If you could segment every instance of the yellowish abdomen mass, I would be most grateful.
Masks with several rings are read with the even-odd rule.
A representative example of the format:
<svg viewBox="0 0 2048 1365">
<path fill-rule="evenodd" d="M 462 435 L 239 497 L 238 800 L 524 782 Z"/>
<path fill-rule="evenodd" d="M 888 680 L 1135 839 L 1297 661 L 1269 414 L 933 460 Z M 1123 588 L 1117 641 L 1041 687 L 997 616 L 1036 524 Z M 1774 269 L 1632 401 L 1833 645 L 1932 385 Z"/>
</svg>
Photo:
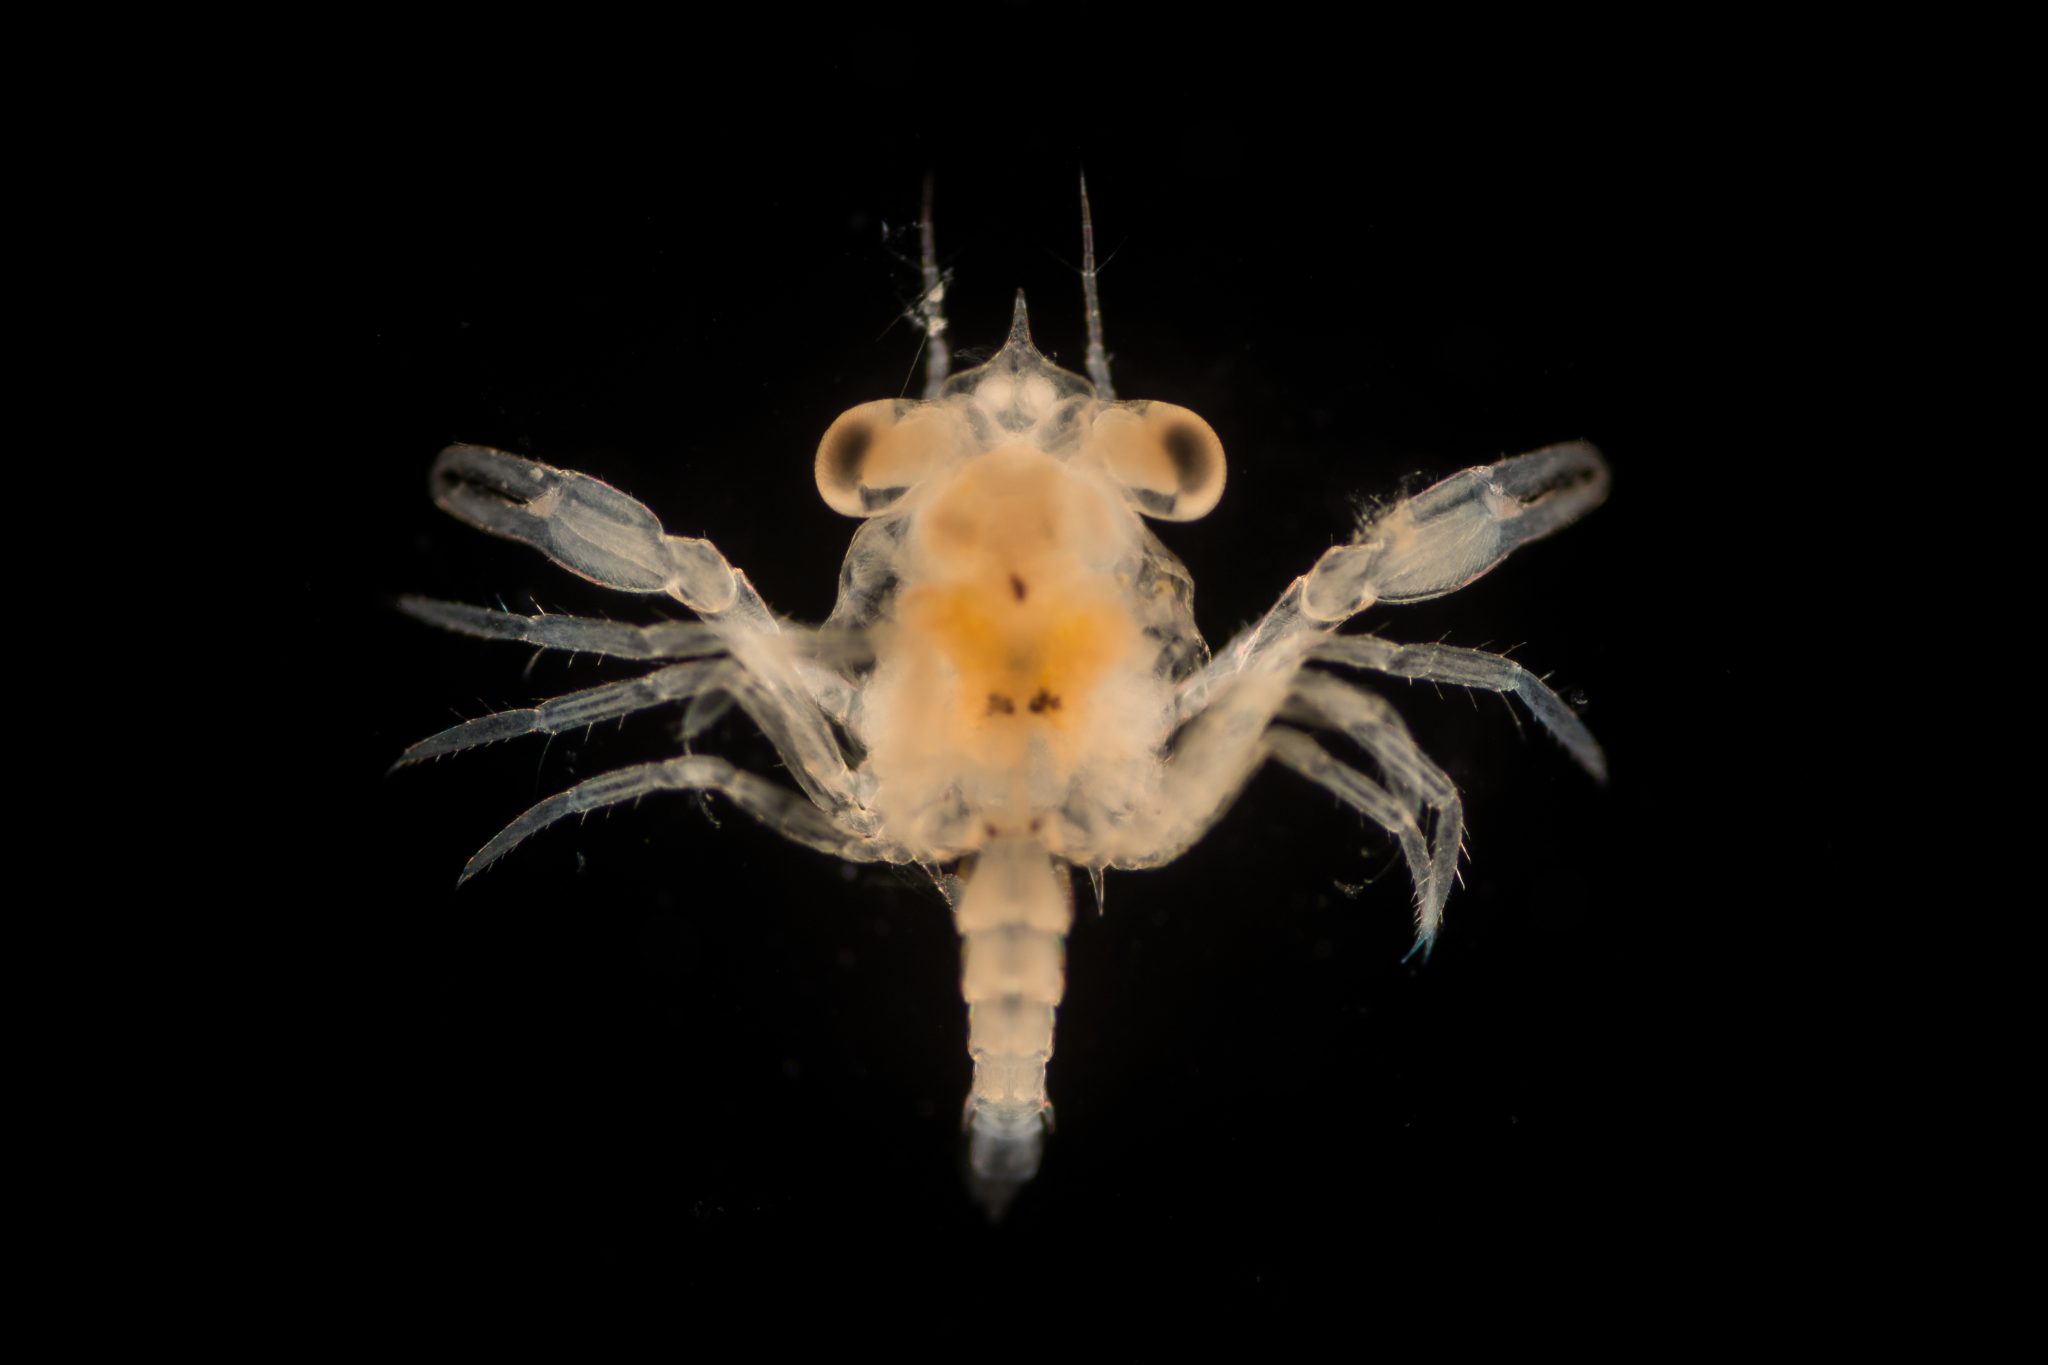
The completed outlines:
<svg viewBox="0 0 2048 1365">
<path fill-rule="evenodd" d="M 1094 748 L 1120 742 L 1117 697 L 1145 667 L 1144 640 L 1115 572 L 1134 542 L 1129 515 L 1102 483 L 1034 450 L 995 451 L 970 461 L 918 509 L 903 552 L 904 583 L 882 640 L 882 662 L 890 676 L 876 698 L 888 711 L 873 720 L 890 730 L 924 782 L 937 782 L 946 768 L 958 766 L 971 784 L 1049 761 L 1056 775 L 1071 772 Z"/>
<path fill-rule="evenodd" d="M 1095 690 L 1110 670 L 1132 658 L 1128 615 L 1114 599 L 1103 594 L 1073 593 L 1042 605 L 1015 599 L 1007 584 L 951 583 L 907 589 L 898 619 L 906 647 L 927 655 L 926 664 L 949 676 L 950 706 L 970 730 L 1009 731 L 1015 722 L 1070 733 L 1082 727 Z"/>
</svg>

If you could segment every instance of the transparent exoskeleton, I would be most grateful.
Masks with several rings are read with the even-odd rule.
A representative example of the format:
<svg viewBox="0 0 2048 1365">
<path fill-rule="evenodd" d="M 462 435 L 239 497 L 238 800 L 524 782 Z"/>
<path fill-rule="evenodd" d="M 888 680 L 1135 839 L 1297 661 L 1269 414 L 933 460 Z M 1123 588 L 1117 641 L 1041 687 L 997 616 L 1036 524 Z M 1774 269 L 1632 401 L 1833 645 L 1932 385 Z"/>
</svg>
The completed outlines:
<svg viewBox="0 0 2048 1365">
<path fill-rule="evenodd" d="M 1460 473 L 1387 508 L 1293 582 L 1264 616 L 1213 658 L 1194 622 L 1190 575 L 1145 523 L 1203 517 L 1225 490 L 1224 448 L 1209 424 L 1184 406 L 1114 397 L 1104 346 L 1084 185 L 1084 285 L 1089 333 L 1087 377 L 1058 368 L 1033 346 L 1021 293 L 1006 344 L 984 365 L 952 375 L 928 213 L 923 224 L 927 381 L 922 399 L 867 402 L 833 421 L 814 456 L 817 488 L 832 509 L 858 519 L 831 617 L 818 629 L 779 620 L 710 542 L 668 535 L 648 508 L 599 480 L 479 446 L 450 446 L 433 465 L 434 497 L 443 508 L 480 529 L 532 545 L 573 573 L 623 592 L 669 595 L 700 619 L 644 626 L 407 599 L 410 614 L 461 633 L 659 663 L 645 675 L 464 723 L 412 746 L 405 763 L 524 734 L 553 734 L 653 706 L 683 705 L 686 738 L 736 703 L 777 747 L 795 788 L 698 753 L 601 774 L 531 808 L 474 855 L 465 880 L 555 821 L 659 791 L 717 792 L 793 841 L 843 859 L 923 864 L 949 894 L 960 934 L 973 1082 L 966 1109 L 970 1167 L 978 1194 L 997 1213 L 1036 1172 L 1050 1113 L 1046 1084 L 1074 901 L 1070 872 L 1159 867 L 1193 846 L 1269 759 L 1326 788 L 1395 838 L 1414 884 L 1418 950 L 1436 938 L 1463 844 L 1460 795 L 1386 702 L 1352 679 L 1357 671 L 1493 691 L 1516 697 L 1596 779 L 1605 776 L 1600 747 L 1560 697 L 1510 659 L 1473 649 L 1394 643 L 1337 629 L 1373 604 L 1415 602 L 1454 591 L 1604 500 L 1608 470 L 1592 446 L 1570 442 Z M 1330 754 L 1317 733 L 1340 735 L 1371 760 L 1365 771 Z"/>
</svg>

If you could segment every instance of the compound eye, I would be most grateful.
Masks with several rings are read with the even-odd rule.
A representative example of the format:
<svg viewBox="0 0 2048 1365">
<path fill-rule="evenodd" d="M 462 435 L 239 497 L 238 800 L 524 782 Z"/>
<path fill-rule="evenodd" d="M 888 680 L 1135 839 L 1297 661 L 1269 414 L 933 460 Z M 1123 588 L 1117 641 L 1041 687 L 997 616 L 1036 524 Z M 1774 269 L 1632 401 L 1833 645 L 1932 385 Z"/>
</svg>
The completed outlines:
<svg viewBox="0 0 2048 1365">
<path fill-rule="evenodd" d="M 1097 415 L 1085 447 L 1124 488 L 1127 499 L 1140 514 L 1163 520 L 1194 520 L 1208 513 L 1218 502 L 1225 483 L 1225 462 L 1222 447 L 1212 428 L 1190 409 L 1162 402 L 1139 402 L 1106 407 Z"/>
<path fill-rule="evenodd" d="M 878 400 L 849 409 L 833 423 L 820 443 L 814 472 L 820 492 L 829 506 L 845 515 L 867 517 L 886 510 L 926 476 L 948 460 L 959 447 L 952 417 L 939 406 L 903 400 Z"/>
</svg>

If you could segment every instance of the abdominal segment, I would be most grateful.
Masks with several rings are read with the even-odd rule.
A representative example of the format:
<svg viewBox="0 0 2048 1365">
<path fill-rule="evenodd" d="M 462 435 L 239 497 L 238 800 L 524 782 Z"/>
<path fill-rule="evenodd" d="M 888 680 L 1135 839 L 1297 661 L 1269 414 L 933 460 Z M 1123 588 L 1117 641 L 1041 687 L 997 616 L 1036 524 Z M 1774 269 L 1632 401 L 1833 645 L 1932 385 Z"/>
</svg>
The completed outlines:
<svg viewBox="0 0 2048 1365">
<path fill-rule="evenodd" d="M 983 1197 L 998 1211 L 1019 1184 L 1035 1175 L 1050 1106 L 1044 1083 L 1053 1049 L 1055 1015 L 1064 991 L 1063 940 L 1072 919 L 1071 885 L 1062 869 L 1032 840 L 1005 839 L 990 843 L 963 873 L 965 892 L 955 911 L 963 941 L 962 988 L 969 1012 L 969 1050 L 974 1062 L 973 1084 L 967 1105 L 970 1165 Z"/>
</svg>

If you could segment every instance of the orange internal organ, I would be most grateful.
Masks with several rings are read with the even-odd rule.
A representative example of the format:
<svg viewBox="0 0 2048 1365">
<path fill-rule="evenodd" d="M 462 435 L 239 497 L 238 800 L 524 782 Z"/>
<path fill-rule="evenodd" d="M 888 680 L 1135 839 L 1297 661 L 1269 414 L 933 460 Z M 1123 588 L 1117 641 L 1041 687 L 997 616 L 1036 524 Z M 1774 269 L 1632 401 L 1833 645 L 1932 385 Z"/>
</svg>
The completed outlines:
<svg viewBox="0 0 2048 1365">
<path fill-rule="evenodd" d="M 1110 668 L 1129 655 L 1129 617 L 1113 599 L 1013 604 L 1006 585 L 957 584 L 912 589 L 905 593 L 900 620 L 907 634 L 935 653 L 956 679 L 955 704 L 965 717 L 978 723 L 1024 717 L 1068 731 L 1082 723 L 1093 688 Z"/>
<path fill-rule="evenodd" d="M 915 535 L 915 576 L 898 601 L 896 645 L 923 685 L 912 688 L 932 707 L 924 714 L 930 742 L 956 744 L 988 763 L 1018 762 L 1035 738 L 1047 743 L 1058 766 L 1070 769 L 1083 751 L 1102 709 L 1092 704 L 1106 678 L 1140 658 L 1141 635 L 1107 568 L 1124 533 L 1118 509 L 1100 487 L 1036 452 L 999 452 L 977 459 L 921 513 Z"/>
</svg>

